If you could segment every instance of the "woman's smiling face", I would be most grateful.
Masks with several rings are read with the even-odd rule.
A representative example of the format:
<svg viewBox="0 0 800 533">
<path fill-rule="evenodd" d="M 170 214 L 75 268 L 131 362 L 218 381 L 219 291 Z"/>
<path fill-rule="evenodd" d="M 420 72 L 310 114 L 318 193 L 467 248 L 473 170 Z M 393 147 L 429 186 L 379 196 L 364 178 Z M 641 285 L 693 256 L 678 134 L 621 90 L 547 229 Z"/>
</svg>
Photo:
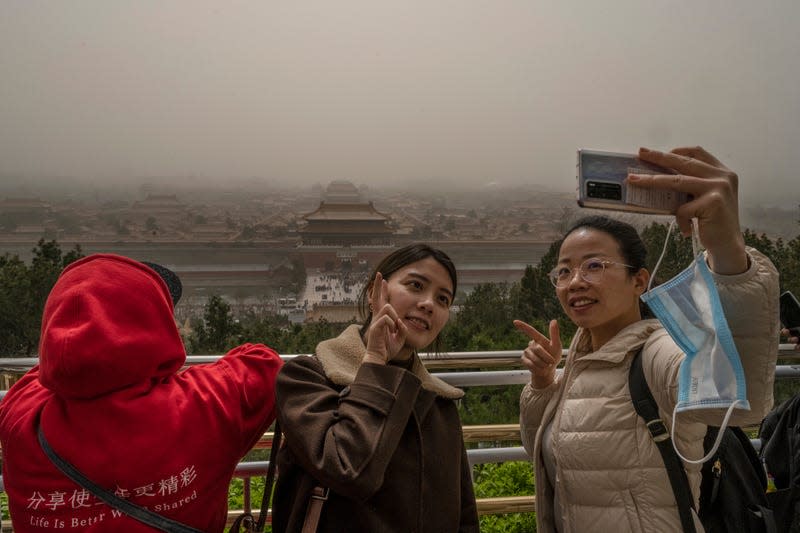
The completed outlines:
<svg viewBox="0 0 800 533">
<path fill-rule="evenodd" d="M 646 288 L 649 275 L 644 268 L 632 274 L 625 265 L 628 261 L 621 255 L 619 243 L 608 233 L 595 229 L 582 227 L 569 234 L 562 243 L 556 268 L 564 273 L 569 271 L 571 275 L 555 291 L 565 312 L 575 324 L 586 329 L 591 333 L 593 346 L 597 349 L 628 325 L 641 319 L 639 297 Z M 579 273 L 581 265 L 588 259 L 597 259 L 604 264 L 597 281 L 589 282 Z"/>
<path fill-rule="evenodd" d="M 431 344 L 441 331 L 449 318 L 449 312 L 453 299 L 453 283 L 446 268 L 431 256 L 400 268 L 387 279 L 388 300 L 408 329 L 405 347 L 409 352 L 422 349 Z"/>
</svg>

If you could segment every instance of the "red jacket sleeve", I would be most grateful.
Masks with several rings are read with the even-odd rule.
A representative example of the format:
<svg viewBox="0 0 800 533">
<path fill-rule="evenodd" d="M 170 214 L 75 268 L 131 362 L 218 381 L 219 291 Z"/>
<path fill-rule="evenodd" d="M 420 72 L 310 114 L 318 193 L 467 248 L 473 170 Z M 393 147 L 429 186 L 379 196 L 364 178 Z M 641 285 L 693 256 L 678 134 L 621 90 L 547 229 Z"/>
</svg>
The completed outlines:
<svg viewBox="0 0 800 533">
<path fill-rule="evenodd" d="M 278 354 L 270 348 L 262 344 L 252 344 L 248 343 L 237 347 L 228 352 L 217 364 L 222 366 L 229 378 L 235 382 L 239 392 L 241 409 L 240 418 L 240 433 L 243 445 L 241 455 L 247 453 L 276 418 L 275 399 L 275 384 L 277 375 L 283 363 Z"/>
</svg>

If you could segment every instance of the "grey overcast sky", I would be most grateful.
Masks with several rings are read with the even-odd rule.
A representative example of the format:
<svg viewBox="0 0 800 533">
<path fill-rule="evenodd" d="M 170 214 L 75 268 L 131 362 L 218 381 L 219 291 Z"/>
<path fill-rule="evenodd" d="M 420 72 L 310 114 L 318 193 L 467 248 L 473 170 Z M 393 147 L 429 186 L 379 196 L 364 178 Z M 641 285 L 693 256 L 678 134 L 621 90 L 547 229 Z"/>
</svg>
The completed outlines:
<svg viewBox="0 0 800 533">
<path fill-rule="evenodd" d="M 299 185 L 343 179 L 374 185 L 392 182 L 535 183 L 566 191 L 573 190 L 576 147 L 631 151 L 642 145 L 663 149 L 690 144 L 702 144 L 740 174 L 745 200 L 790 205 L 800 201 L 800 134 L 800 30 L 800 3 L 796 0 L 584 0 L 370 0 L 212 1 L 4 0 L 0 5 L 0 175 L 60 175 L 105 179 L 195 175 L 211 179 L 250 177 Z"/>
</svg>

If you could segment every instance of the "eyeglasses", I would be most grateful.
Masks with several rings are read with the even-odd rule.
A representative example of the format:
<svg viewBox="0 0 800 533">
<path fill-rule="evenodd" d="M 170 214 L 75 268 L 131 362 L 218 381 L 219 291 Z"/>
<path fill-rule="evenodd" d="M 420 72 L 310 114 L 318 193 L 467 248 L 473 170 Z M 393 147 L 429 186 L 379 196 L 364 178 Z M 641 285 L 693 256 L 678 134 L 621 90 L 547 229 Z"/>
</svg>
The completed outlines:
<svg viewBox="0 0 800 533">
<path fill-rule="evenodd" d="M 617 265 L 629 268 L 635 268 L 629 265 L 609 260 L 603 260 L 596 258 L 588 258 L 578 267 L 578 272 L 581 278 L 585 281 L 593 284 L 601 281 L 606 267 L 606 265 Z M 564 288 L 570 283 L 574 276 L 574 270 L 561 266 L 553 269 L 548 275 L 553 285 L 557 288 Z"/>
</svg>

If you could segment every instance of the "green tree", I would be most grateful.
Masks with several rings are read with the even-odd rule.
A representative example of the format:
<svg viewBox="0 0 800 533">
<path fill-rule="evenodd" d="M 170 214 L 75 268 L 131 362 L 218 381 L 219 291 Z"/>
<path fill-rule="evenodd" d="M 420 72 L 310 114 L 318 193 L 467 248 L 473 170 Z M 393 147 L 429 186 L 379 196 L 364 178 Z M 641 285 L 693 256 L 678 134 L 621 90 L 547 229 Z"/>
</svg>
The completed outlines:
<svg viewBox="0 0 800 533">
<path fill-rule="evenodd" d="M 768 257 L 775 264 L 779 263 L 778 251 L 780 246 L 782 246 L 782 240 L 778 239 L 775 243 L 764 233 L 758 234 L 746 228 L 743 233 L 743 237 L 746 245 L 757 249 Z"/>
<path fill-rule="evenodd" d="M 305 266 L 302 259 L 297 257 L 292 259 L 290 263 L 292 271 L 291 272 L 290 281 L 295 291 L 299 292 L 302 287 L 304 286 L 306 278 L 305 271 Z"/>
<path fill-rule="evenodd" d="M 190 351 L 195 354 L 202 353 L 223 353 L 241 343 L 242 328 L 238 322 L 233 316 L 230 306 L 223 298 L 217 295 L 209 297 L 204 309 L 203 319 L 195 321 L 192 325 L 193 333 L 189 336 Z"/>
<path fill-rule="evenodd" d="M 145 229 L 150 232 L 154 234 L 159 230 L 159 227 L 156 220 L 153 216 L 148 216 L 145 222 Z"/>
<path fill-rule="evenodd" d="M 460 417 L 464 425 L 503 424 L 513 424 L 519 422 L 519 399 L 524 385 L 501 385 L 499 386 L 490 386 L 470 387 L 465 389 L 465 394 L 459 406 Z M 520 354 L 525 341 L 523 337 L 519 342 Z"/>
<path fill-rule="evenodd" d="M 575 327 L 564 314 L 548 275 L 555 264 L 560 242 L 554 242 L 537 266 L 528 266 L 519 282 L 511 284 L 483 284 L 476 287 L 467 297 L 456 316 L 448 325 L 443 333 L 447 349 L 451 351 L 503 350 L 523 348 L 526 338 L 513 327 L 513 319 L 526 321 L 546 333 L 550 319 L 558 319 L 563 343 L 567 342 L 574 332 Z"/>
<path fill-rule="evenodd" d="M 683 237 L 675 227 L 664 249 L 668 230 L 667 225 L 654 222 L 645 228 L 640 234 L 647 250 L 647 268 L 652 274 L 659 258 L 664 250 L 664 255 L 656 275 L 655 285 L 670 279 L 690 265 L 694 258 L 690 237 Z"/>
<path fill-rule="evenodd" d="M 317 345 L 320 341 L 338 336 L 346 326 L 345 324 L 332 323 L 324 320 L 317 322 L 312 322 L 302 325 L 295 325 L 285 331 L 281 339 L 279 346 L 283 347 L 284 353 L 308 354 L 313 353 Z"/>
<path fill-rule="evenodd" d="M 36 327 L 36 308 L 29 296 L 31 292 L 31 282 L 28 271 L 28 267 L 16 256 L 6 255 L 0 258 L 0 344 L 3 348 L 1 356 L 11 357 L 22 354 L 29 355 L 33 346 L 38 339 Z M 39 321 L 42 313 L 39 312 Z"/>
<path fill-rule="evenodd" d="M 285 340 L 289 326 L 288 318 L 280 315 L 259 315 L 251 312 L 241 319 L 241 337 L 245 342 L 262 343 L 272 348 L 280 353 L 293 353 L 285 350 L 286 343 Z"/>
<path fill-rule="evenodd" d="M 785 243 L 780 239 L 776 242 L 775 251 L 775 257 L 773 261 L 780 272 L 781 290 L 791 290 L 796 296 L 800 297 L 800 235 Z"/>
<path fill-rule="evenodd" d="M 556 265 L 561 240 L 552 243 L 548 250 L 536 266 L 528 265 L 516 289 L 514 296 L 514 314 L 515 318 L 529 323 L 544 333 L 548 331 L 549 320 L 557 319 L 560 327 L 562 342 L 566 342 L 574 333 L 575 328 L 564 312 L 559 302 L 554 288 L 549 278 L 549 273 Z"/>
<path fill-rule="evenodd" d="M 446 348 L 451 351 L 468 351 L 510 349 L 514 346 L 511 334 L 513 330 L 513 320 L 509 285 L 488 283 L 476 286 L 466 299 L 454 319 L 450 320 L 442 334 Z"/>
<path fill-rule="evenodd" d="M 256 231 L 254 227 L 249 225 L 245 225 L 242 229 L 237 239 L 244 240 L 253 240 L 256 236 Z"/>
<path fill-rule="evenodd" d="M 2 509 L 2 513 L 0 515 L 0 520 L 6 523 L 10 520 L 10 516 L 8 512 L 8 498 L 5 492 L 1 492 L 0 495 L 0 509 Z"/>
<path fill-rule="evenodd" d="M 0 356 L 32 355 L 36 351 L 39 341 L 42 314 L 46 298 L 64 267 L 83 256 L 79 244 L 72 250 L 64 254 L 56 241 L 46 241 L 42 238 L 33 250 L 33 258 L 30 266 L 26 265 L 18 256 L 6 254 L 0 258 L 0 344 L 3 348 Z"/>
<path fill-rule="evenodd" d="M 527 462 L 506 462 L 499 464 L 485 464 L 476 466 L 475 485 L 476 498 L 486 498 L 504 496 L 534 495 L 534 482 L 531 464 Z M 519 533 L 536 531 L 535 513 L 513 513 L 504 515 L 487 515 L 480 518 L 480 530 L 485 533 Z"/>
</svg>

